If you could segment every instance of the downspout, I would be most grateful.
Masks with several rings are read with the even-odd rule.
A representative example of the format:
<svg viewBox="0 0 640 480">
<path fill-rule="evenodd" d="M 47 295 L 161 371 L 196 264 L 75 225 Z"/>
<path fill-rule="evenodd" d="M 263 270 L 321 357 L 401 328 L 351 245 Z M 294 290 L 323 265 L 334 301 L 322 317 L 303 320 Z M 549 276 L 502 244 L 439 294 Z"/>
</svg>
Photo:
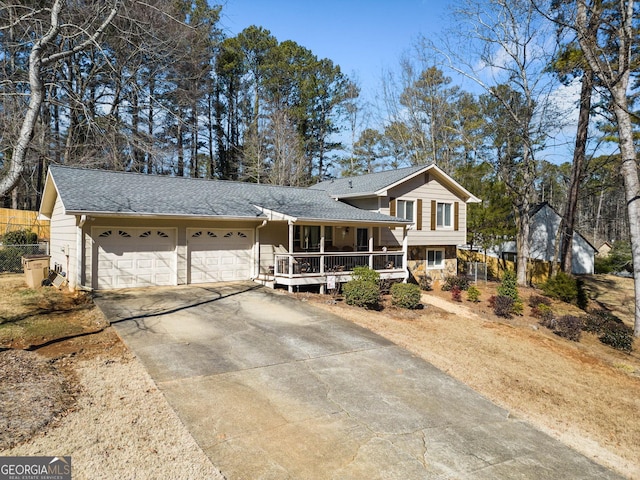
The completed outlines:
<svg viewBox="0 0 640 480">
<path fill-rule="evenodd" d="M 261 253 L 260 242 L 260 234 L 259 230 L 263 228 L 268 223 L 268 219 L 262 220 L 262 224 L 256 227 L 255 242 L 256 255 L 254 255 L 254 259 L 257 259 L 256 265 L 254 267 L 254 276 L 253 280 L 257 279 L 260 274 Z"/>
<path fill-rule="evenodd" d="M 72 284 L 70 284 L 70 288 L 75 290 L 82 285 L 82 273 L 84 270 L 84 254 L 82 246 L 83 246 L 83 227 L 87 219 L 87 215 L 81 215 L 76 231 L 76 266 L 74 278 Z"/>
</svg>

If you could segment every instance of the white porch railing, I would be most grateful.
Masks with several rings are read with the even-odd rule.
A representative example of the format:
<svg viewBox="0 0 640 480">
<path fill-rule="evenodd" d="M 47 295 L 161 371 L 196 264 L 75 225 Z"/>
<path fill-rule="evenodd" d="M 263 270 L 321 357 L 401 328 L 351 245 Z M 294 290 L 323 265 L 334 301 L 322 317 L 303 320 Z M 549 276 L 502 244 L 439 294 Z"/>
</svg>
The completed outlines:
<svg viewBox="0 0 640 480">
<path fill-rule="evenodd" d="M 347 273 L 359 266 L 366 266 L 377 271 L 406 271 L 406 267 L 403 263 L 404 253 L 396 251 L 392 252 L 354 252 L 340 253 L 336 252 L 310 253 L 301 252 L 288 254 L 275 254 L 274 277 L 289 277 L 287 278 L 310 276 L 317 277 L 325 274 L 342 272 Z"/>
</svg>

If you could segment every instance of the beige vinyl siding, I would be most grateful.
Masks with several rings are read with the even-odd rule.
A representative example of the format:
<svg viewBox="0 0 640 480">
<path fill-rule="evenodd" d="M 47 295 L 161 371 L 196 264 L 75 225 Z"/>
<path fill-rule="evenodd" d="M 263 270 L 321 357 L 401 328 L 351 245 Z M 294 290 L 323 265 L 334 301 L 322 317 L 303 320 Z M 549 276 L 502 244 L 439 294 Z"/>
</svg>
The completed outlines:
<svg viewBox="0 0 640 480">
<path fill-rule="evenodd" d="M 54 206 L 53 212 L 50 223 L 50 256 L 51 254 L 50 266 L 53 270 L 57 265 L 61 271 L 66 273 L 71 285 L 73 286 L 76 278 L 76 267 L 77 259 L 76 250 L 77 238 L 76 217 L 72 215 L 66 215 L 60 197 L 57 197 Z"/>
<path fill-rule="evenodd" d="M 467 207 L 466 203 L 441 184 L 433 178 L 427 183 L 423 183 L 426 177 L 421 175 L 387 192 L 390 198 L 408 200 L 413 200 L 420 209 L 416 216 L 416 227 L 408 232 L 408 246 L 428 245 L 457 245 L 466 243 L 466 217 Z M 432 202 L 439 203 L 453 203 L 452 215 L 455 215 L 457 201 L 458 218 L 453 220 L 453 228 L 432 230 L 432 207 Z M 402 229 L 381 229 L 380 236 L 380 242 L 384 245 L 402 245 Z M 382 204 L 381 213 L 391 214 L 388 201 Z M 458 230 L 454 230 L 457 223 Z"/>
<path fill-rule="evenodd" d="M 274 248 L 280 245 L 286 250 L 288 250 L 288 226 L 287 222 L 272 222 L 269 223 L 259 230 L 260 252 L 260 273 L 265 274 L 269 272 L 269 267 L 275 265 L 275 257 Z"/>
</svg>

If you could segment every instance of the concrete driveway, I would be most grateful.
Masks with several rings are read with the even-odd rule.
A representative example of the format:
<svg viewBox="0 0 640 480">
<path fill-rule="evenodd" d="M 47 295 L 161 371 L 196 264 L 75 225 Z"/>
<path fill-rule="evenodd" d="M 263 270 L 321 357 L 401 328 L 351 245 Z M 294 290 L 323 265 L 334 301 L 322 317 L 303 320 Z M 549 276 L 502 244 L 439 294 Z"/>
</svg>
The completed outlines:
<svg viewBox="0 0 640 480">
<path fill-rule="evenodd" d="M 494 479 L 621 478 L 557 441 L 523 423 L 472 390 L 394 344 L 366 330 L 295 299 L 249 283 L 138 289 L 101 293 L 95 301 L 130 348 L 134 351 L 206 454 L 228 479 Z"/>
</svg>

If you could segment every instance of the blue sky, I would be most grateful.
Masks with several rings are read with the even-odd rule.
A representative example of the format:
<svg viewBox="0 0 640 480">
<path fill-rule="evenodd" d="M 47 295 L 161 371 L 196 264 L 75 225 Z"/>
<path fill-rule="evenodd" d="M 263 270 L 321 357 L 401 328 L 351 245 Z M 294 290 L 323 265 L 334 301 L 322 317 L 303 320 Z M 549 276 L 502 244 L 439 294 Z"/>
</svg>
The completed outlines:
<svg viewBox="0 0 640 480">
<path fill-rule="evenodd" d="M 280 41 L 291 40 L 311 50 L 317 57 L 331 59 L 346 74 L 357 79 L 362 89 L 363 96 L 370 99 L 380 84 L 383 70 L 396 69 L 403 51 L 409 50 L 414 42 L 420 35 L 429 36 L 435 35 L 446 22 L 449 0 L 398 0 L 394 1 L 366 0 L 226 0 L 222 10 L 221 24 L 229 36 L 235 35 L 250 25 L 261 26 L 270 31 Z"/>
<path fill-rule="evenodd" d="M 450 15 L 452 0 L 398 0 L 392 1 L 368 0 L 219 0 L 223 2 L 221 25 L 227 35 L 233 36 L 252 24 L 268 29 L 278 41 L 292 40 L 309 49 L 318 57 L 330 59 L 341 68 L 342 72 L 356 80 L 361 89 L 361 99 L 373 104 L 377 95 L 381 95 L 381 84 L 384 71 L 397 71 L 402 54 L 410 50 L 421 35 L 437 42 L 438 36 L 451 26 Z M 569 161 L 574 132 L 572 126 L 550 141 L 545 156 L 551 162 Z M 477 85 L 459 78 L 456 82 L 468 91 L 477 91 Z M 569 109 L 576 94 L 575 89 L 562 91 Z M 447 74 L 456 77 L 452 71 Z"/>
</svg>

